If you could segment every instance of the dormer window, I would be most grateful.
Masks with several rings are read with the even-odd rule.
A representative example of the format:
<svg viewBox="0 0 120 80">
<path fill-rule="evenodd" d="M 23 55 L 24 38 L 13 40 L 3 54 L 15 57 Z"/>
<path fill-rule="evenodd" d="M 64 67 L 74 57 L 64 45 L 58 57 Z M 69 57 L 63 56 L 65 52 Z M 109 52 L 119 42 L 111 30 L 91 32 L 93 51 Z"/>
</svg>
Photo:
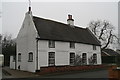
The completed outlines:
<svg viewBox="0 0 120 80">
<path fill-rule="evenodd" d="M 74 48 L 73 49 L 75 48 L 75 43 L 74 42 L 70 42 L 70 48 Z"/>
<path fill-rule="evenodd" d="M 49 40 L 49 48 L 55 48 L 55 41 L 51 40 Z"/>
</svg>

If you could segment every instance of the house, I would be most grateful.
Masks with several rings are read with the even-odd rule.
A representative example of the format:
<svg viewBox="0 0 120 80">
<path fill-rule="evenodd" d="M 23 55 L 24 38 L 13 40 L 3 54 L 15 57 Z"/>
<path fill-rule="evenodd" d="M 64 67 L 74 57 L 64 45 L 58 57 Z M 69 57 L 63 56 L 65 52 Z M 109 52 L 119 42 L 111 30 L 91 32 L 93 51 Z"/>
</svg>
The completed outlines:
<svg viewBox="0 0 120 80">
<path fill-rule="evenodd" d="M 105 64 L 114 64 L 118 63 L 119 59 L 120 60 L 119 56 L 120 58 L 120 54 L 117 52 L 111 49 L 105 49 L 101 51 L 103 52 L 101 54 L 102 58 L 102 63 Z"/>
<path fill-rule="evenodd" d="M 68 24 L 61 23 L 56 21 L 45 19 L 38 17 L 32 15 L 31 7 L 29 7 L 29 11 L 25 14 L 25 18 L 23 22 L 22 26 L 17 37 L 17 45 L 16 64 L 16 69 L 32 72 L 36 72 L 36 71 L 40 70 L 41 66 L 42 67 L 48 66 L 46 67 L 53 66 L 74 66 L 75 58 L 75 57 L 77 54 L 81 56 L 83 65 L 87 65 L 91 64 L 92 61 L 93 65 L 100 65 L 101 63 L 101 47 L 100 43 L 97 39 L 88 28 L 81 28 L 74 25 L 74 19 L 72 19 L 72 15 L 68 15 L 68 19 L 67 20 Z M 11 58 L 12 60 L 12 57 Z"/>
</svg>

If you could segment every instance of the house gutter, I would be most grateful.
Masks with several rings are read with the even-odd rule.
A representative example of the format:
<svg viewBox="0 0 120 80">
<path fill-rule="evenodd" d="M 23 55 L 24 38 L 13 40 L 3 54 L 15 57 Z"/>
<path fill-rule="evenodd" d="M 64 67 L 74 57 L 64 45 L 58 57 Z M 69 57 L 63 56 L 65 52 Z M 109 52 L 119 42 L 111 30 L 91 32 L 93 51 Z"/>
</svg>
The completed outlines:
<svg viewBox="0 0 120 80">
<path fill-rule="evenodd" d="M 36 38 L 36 73 L 38 70 L 38 38 Z"/>
</svg>

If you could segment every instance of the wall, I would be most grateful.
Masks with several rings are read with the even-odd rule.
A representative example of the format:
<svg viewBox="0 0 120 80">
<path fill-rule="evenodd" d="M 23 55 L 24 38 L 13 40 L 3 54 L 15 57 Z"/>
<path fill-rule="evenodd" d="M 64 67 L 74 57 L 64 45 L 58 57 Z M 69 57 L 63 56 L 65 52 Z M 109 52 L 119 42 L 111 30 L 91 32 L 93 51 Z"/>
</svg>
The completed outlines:
<svg viewBox="0 0 120 80">
<path fill-rule="evenodd" d="M 17 56 L 16 54 L 17 58 L 17 70 L 19 65 L 20 66 L 20 70 L 30 71 L 31 72 L 35 72 L 36 68 L 36 62 L 35 64 L 36 60 L 35 58 L 36 56 L 36 36 L 37 38 L 36 33 L 37 33 L 35 29 L 34 22 L 33 24 L 32 17 L 31 18 L 32 14 L 30 14 L 26 13 L 25 18 L 23 22 L 22 26 L 19 33 L 17 37 Z M 28 62 L 28 56 L 29 52 L 33 52 L 33 62 Z M 18 62 L 18 53 L 21 53 L 21 62 Z"/>
<path fill-rule="evenodd" d="M 10 56 L 10 69 L 15 69 L 15 61 L 13 61 L 13 56 Z"/>
<path fill-rule="evenodd" d="M 48 41 L 46 40 L 39 40 L 38 45 L 39 43 L 39 66 L 41 67 L 48 66 L 48 52 L 55 52 L 55 64 L 56 66 L 59 65 L 57 66 L 62 65 L 69 65 L 69 56 L 70 52 L 75 52 L 73 53 L 82 55 L 82 53 L 88 53 L 87 56 L 87 58 L 90 58 L 93 54 L 94 53 L 98 54 L 97 55 L 97 64 L 101 64 L 101 51 L 100 46 L 97 46 L 97 50 L 93 50 L 93 46 L 91 45 L 84 44 L 78 43 L 75 44 L 75 49 L 70 49 L 69 46 L 69 42 L 64 42 L 56 41 L 55 44 L 55 48 L 49 48 L 48 45 Z M 87 64 L 89 64 L 88 62 L 87 60 Z"/>
</svg>

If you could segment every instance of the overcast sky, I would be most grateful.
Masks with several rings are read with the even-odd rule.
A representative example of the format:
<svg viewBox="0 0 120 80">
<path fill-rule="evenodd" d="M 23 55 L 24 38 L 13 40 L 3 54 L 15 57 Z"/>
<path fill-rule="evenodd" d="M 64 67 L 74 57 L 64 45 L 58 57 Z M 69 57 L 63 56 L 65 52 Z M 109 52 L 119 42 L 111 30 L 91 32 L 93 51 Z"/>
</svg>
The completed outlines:
<svg viewBox="0 0 120 80">
<path fill-rule="evenodd" d="M 102 0 L 97 0 L 97 2 L 94 0 L 90 0 L 92 2 L 88 2 L 89 0 L 84 0 L 84 3 L 83 0 L 77 2 L 72 1 L 62 2 L 58 0 L 58 2 L 51 0 L 51 2 L 48 2 L 48 0 L 42 1 L 44 0 L 40 0 L 39 2 L 36 0 L 31 0 L 32 12 L 33 15 L 36 16 L 40 17 L 57 21 L 64 23 L 66 23 L 67 17 L 68 14 L 72 14 L 74 19 L 75 25 L 77 26 L 88 27 L 89 22 L 93 20 L 99 20 L 97 19 L 103 20 L 107 20 L 111 22 L 116 28 L 117 30 L 118 24 L 118 0 L 108 0 L 100 1 Z M 0 13 L 2 9 L 2 14 L 0 16 L 2 16 L 2 18 L 0 18 L 0 21 L 2 21 L 2 27 L 0 27 L 0 33 L 6 34 L 4 33 L 11 34 L 12 34 L 14 38 L 16 37 L 20 29 L 25 16 L 25 14 L 28 10 L 28 0 L 25 1 L 27 2 L 23 2 L 23 0 L 17 0 L 21 2 L 16 2 L 16 0 L 11 0 L 13 2 L 10 2 L 10 0 L 6 0 L 2 1 L 2 5 L 0 5 Z"/>
</svg>

